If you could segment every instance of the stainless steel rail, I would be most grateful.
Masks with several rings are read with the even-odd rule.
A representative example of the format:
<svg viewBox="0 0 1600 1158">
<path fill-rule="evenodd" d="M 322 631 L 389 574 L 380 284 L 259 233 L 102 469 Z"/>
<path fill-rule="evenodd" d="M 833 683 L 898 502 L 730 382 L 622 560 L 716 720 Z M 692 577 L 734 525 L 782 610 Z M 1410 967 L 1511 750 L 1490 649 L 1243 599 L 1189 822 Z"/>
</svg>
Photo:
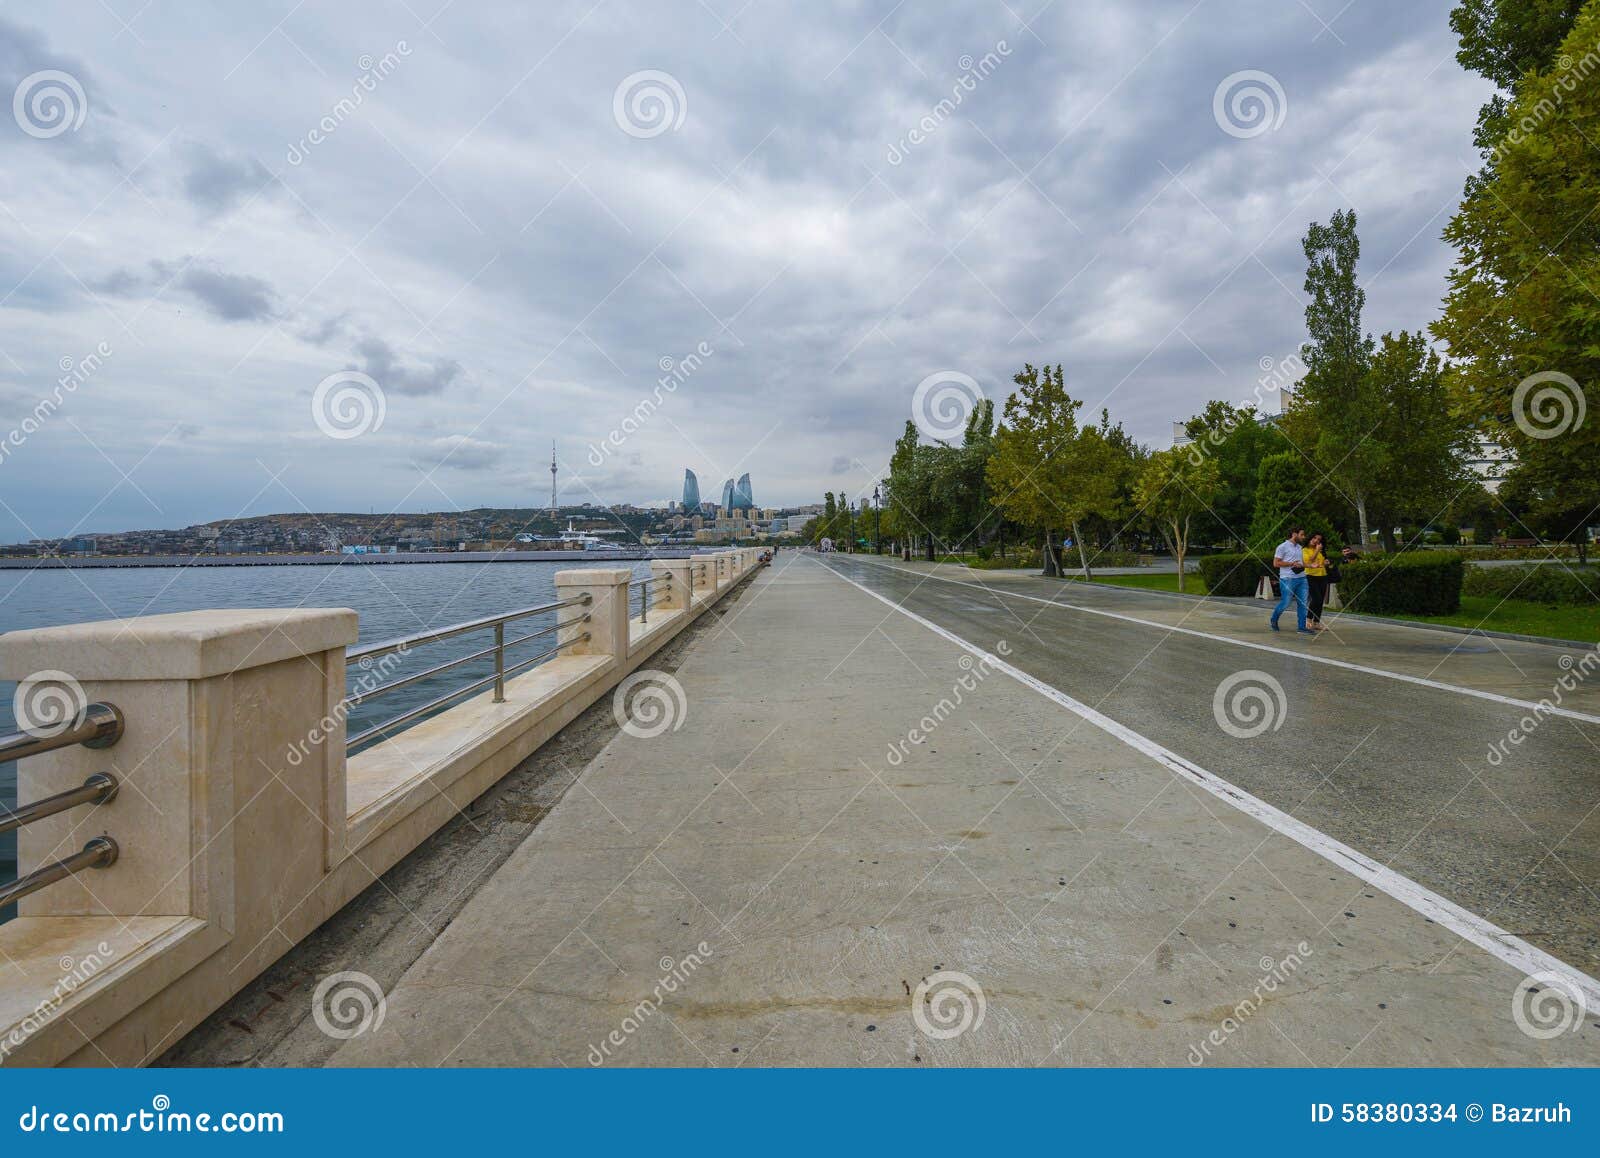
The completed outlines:
<svg viewBox="0 0 1600 1158">
<path fill-rule="evenodd" d="M 115 744 L 123 734 L 125 722 L 122 712 L 111 703 L 96 702 L 88 705 L 71 725 L 49 735 L 38 735 L 25 731 L 0 735 L 0 761 L 18 760 L 78 744 L 94 749 L 103 749 Z"/>
<path fill-rule="evenodd" d="M 22 898 L 86 869 L 104 869 L 115 863 L 120 851 L 116 841 L 106 835 L 89 840 L 81 851 L 45 865 L 0 888 L 0 910 Z"/>
<path fill-rule="evenodd" d="M 99 805 L 115 799 L 119 786 L 116 777 L 108 773 L 97 773 L 89 776 L 81 786 L 49 796 L 25 805 L 20 805 L 14 810 L 0 806 L 0 833 L 10 832 L 33 822 L 83 804 Z"/>
<path fill-rule="evenodd" d="M 585 633 L 506 668 L 503 662 L 503 647 L 485 650 L 496 652 L 498 666 L 493 674 L 452 690 L 446 694 L 363 731 L 347 740 L 347 747 L 353 748 L 386 732 L 430 713 L 469 693 L 491 684 L 496 686 L 495 702 L 504 702 L 503 682 L 506 677 L 558 653 L 565 648 L 590 639 L 590 633 Z"/>
<path fill-rule="evenodd" d="M 489 646 L 430 667 L 417 673 L 348 694 L 343 705 L 346 711 L 394 691 L 414 685 L 468 663 L 493 658 L 494 673 L 464 685 L 347 739 L 348 750 L 434 711 L 467 694 L 493 685 L 493 703 L 505 703 L 505 678 L 559 652 L 563 648 L 591 637 L 587 632 L 528 659 L 507 666 L 506 650 L 590 619 L 588 611 L 507 640 L 505 624 L 528 617 L 592 604 L 592 595 L 583 595 L 347 649 L 347 664 L 369 665 L 373 659 L 478 631 L 493 630 L 494 642 Z"/>
<path fill-rule="evenodd" d="M 400 650 L 446 639 L 473 631 L 504 624 L 516 619 L 569 607 L 589 604 L 593 600 L 589 594 L 573 598 L 521 609 L 499 615 L 486 617 L 450 626 L 362 646 L 354 646 L 346 650 L 347 662 L 379 657 Z"/>
</svg>

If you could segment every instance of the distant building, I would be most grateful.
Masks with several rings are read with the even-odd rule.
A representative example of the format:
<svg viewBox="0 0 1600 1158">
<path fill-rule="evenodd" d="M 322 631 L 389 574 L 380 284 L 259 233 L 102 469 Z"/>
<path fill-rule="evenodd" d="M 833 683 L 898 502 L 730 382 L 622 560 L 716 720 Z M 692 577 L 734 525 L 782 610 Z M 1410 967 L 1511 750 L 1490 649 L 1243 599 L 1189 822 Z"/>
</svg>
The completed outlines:
<svg viewBox="0 0 1600 1158">
<path fill-rule="evenodd" d="M 682 496 L 682 505 L 685 510 L 692 510 L 698 507 L 701 501 L 698 480 L 693 470 L 685 469 Z"/>
<path fill-rule="evenodd" d="M 754 507 L 750 475 L 747 473 L 740 476 L 735 488 L 733 509 L 748 510 Z"/>
<path fill-rule="evenodd" d="M 735 480 L 729 478 L 722 483 L 720 506 L 721 510 L 725 512 L 735 509 L 737 492 Z"/>
</svg>

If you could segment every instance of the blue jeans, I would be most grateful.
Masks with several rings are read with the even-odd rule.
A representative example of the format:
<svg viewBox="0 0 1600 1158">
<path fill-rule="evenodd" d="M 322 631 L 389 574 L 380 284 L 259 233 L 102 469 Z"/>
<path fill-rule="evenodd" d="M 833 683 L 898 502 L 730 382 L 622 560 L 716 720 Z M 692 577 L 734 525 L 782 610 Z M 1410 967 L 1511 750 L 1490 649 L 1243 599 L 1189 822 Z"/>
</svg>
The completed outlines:
<svg viewBox="0 0 1600 1158">
<path fill-rule="evenodd" d="M 1307 629 L 1308 600 L 1308 581 L 1304 574 L 1290 577 L 1280 578 L 1280 598 L 1271 616 L 1271 625 L 1276 626 L 1282 613 L 1286 610 L 1291 599 L 1295 602 L 1299 630 L 1303 631 Z"/>
</svg>

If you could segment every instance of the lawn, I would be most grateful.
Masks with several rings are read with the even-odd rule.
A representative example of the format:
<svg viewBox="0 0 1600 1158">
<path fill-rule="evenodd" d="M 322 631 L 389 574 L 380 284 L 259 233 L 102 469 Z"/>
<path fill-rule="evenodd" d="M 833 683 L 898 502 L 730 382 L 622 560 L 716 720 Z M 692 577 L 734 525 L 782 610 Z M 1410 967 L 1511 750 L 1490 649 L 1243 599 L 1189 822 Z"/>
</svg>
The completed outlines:
<svg viewBox="0 0 1600 1158">
<path fill-rule="evenodd" d="M 1152 590 L 1178 592 L 1178 577 L 1176 573 L 1153 573 L 1136 575 L 1095 576 L 1094 583 Z M 1186 574 L 1183 595 L 1205 595 L 1207 590 L 1204 578 L 1198 573 Z M 1074 581 L 1083 582 L 1082 577 L 1073 575 L 1066 577 Z"/>
<path fill-rule="evenodd" d="M 1394 616 L 1415 621 L 1581 641 L 1600 640 L 1600 610 L 1593 606 L 1554 606 L 1518 600 L 1501 601 L 1498 597 L 1463 595 L 1458 614 L 1438 617 Z"/>
<path fill-rule="evenodd" d="M 1404 615 L 1388 616 L 1419 622 L 1580 641 L 1600 640 L 1600 610 L 1592 606 L 1553 606 L 1521 600 L 1501 600 L 1497 597 L 1463 595 L 1458 614 L 1432 617 Z M 1097 577 L 1093 582 L 1150 590 L 1177 592 L 1177 577 L 1174 573 Z M 1197 573 L 1186 577 L 1185 594 L 1205 594 L 1205 582 Z"/>
</svg>

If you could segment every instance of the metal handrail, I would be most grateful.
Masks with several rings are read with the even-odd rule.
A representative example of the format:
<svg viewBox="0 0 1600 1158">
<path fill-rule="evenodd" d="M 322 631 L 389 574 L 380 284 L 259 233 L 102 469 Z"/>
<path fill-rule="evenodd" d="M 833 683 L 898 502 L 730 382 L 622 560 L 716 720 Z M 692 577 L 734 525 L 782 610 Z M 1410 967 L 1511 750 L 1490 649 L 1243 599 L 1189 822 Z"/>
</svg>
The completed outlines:
<svg viewBox="0 0 1600 1158">
<path fill-rule="evenodd" d="M 443 628 L 418 633 L 372 644 L 348 648 L 346 652 L 347 662 L 379 657 L 403 649 L 443 640 L 473 631 L 497 626 L 502 627 L 507 622 L 532 615 L 592 603 L 592 596 L 586 593 L 572 598 L 469 621 Z"/>
<path fill-rule="evenodd" d="M 391 692 L 417 683 L 438 674 L 477 660 L 496 655 L 505 649 L 517 646 L 530 640 L 544 636 L 574 624 L 591 621 L 591 614 L 585 613 L 531 632 L 511 640 L 497 643 L 466 655 L 434 666 L 416 674 L 388 682 L 371 689 L 353 693 L 346 697 L 346 705 L 352 708 Z"/>
<path fill-rule="evenodd" d="M 88 705 L 70 725 L 49 735 L 39 735 L 25 731 L 0 735 L 0 761 L 19 760 L 77 744 L 94 749 L 104 749 L 116 743 L 123 736 L 125 721 L 122 713 L 113 703 L 97 702 Z"/>
<path fill-rule="evenodd" d="M 396 717 L 367 729 L 347 741 L 347 747 L 353 748 L 402 724 L 410 722 L 448 704 L 464 695 L 492 684 L 497 686 L 496 702 L 503 702 L 503 682 L 506 677 L 549 657 L 574 644 L 592 639 L 589 631 L 509 667 L 503 667 L 503 647 L 492 649 L 498 652 L 496 671 L 491 675 L 467 684 L 429 702 L 407 711 Z"/>
<path fill-rule="evenodd" d="M 20 806 L 14 810 L 0 806 L 0 834 L 12 831 L 44 818 L 83 804 L 97 805 L 110 802 L 116 796 L 119 786 L 116 777 L 108 773 L 96 773 L 89 776 L 81 786 Z"/>
<path fill-rule="evenodd" d="M 110 867 L 118 858 L 120 851 L 116 841 L 106 835 L 89 840 L 81 851 L 45 865 L 0 888 L 0 910 L 20 899 L 86 869 L 102 869 Z"/>
</svg>

